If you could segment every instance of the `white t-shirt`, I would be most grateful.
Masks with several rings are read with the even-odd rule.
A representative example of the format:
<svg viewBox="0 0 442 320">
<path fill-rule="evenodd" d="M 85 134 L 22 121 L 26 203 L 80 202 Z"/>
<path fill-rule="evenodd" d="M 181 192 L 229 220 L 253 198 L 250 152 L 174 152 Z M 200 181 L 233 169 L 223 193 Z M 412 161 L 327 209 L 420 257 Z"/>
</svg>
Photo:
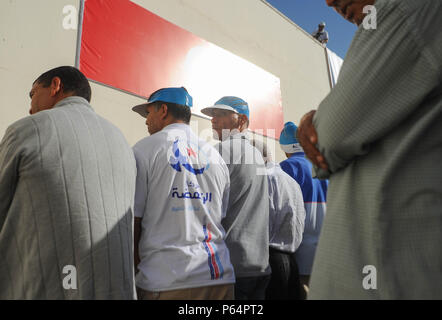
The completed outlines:
<svg viewBox="0 0 442 320">
<path fill-rule="evenodd" d="M 269 205 L 269 246 L 287 252 L 294 253 L 301 243 L 303 235 L 306 215 L 304 205 L 303 197 L 301 189 L 299 185 L 293 178 L 283 171 L 279 165 L 269 161 L 266 166 L 268 175 L 270 204 Z"/>
<path fill-rule="evenodd" d="M 140 263 L 138 267 L 139 271 L 136 277 L 136 286 L 151 291 L 162 291 L 225 284 L 235 282 L 233 267 L 230 261 L 229 252 L 224 241 L 225 233 L 220 220 L 225 216 L 228 203 L 230 182 L 228 169 L 218 152 L 208 143 L 199 139 L 186 124 L 171 124 L 159 132 L 141 140 L 133 148 L 138 168 L 135 201 L 135 216 L 142 218 L 142 230 L 139 246 Z"/>
</svg>

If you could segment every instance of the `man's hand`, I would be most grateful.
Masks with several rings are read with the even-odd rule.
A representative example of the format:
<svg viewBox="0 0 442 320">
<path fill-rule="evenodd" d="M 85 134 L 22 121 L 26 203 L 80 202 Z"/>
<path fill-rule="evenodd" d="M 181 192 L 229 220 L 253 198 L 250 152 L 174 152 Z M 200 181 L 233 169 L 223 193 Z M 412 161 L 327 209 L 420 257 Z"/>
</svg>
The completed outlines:
<svg viewBox="0 0 442 320">
<path fill-rule="evenodd" d="M 303 148 L 306 155 L 312 162 L 313 164 L 322 169 L 328 171 L 328 165 L 325 158 L 319 151 L 316 147 L 317 142 L 318 144 L 318 139 L 316 130 L 313 124 L 313 117 L 316 112 L 314 109 L 303 116 L 297 130 L 297 138 L 299 142 Z"/>
</svg>

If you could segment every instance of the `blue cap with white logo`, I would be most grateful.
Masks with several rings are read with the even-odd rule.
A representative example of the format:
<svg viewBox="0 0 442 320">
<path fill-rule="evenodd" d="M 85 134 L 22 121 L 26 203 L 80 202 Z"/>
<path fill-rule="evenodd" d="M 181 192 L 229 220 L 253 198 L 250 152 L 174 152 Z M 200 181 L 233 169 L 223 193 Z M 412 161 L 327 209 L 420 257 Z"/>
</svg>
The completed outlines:
<svg viewBox="0 0 442 320">
<path fill-rule="evenodd" d="M 292 122 L 286 122 L 283 129 L 281 132 L 279 140 L 280 145 L 283 151 L 290 154 L 298 152 L 303 152 L 303 150 L 298 141 L 296 137 L 297 131 L 297 126 Z"/>
<path fill-rule="evenodd" d="M 238 97 L 232 96 L 225 96 L 218 100 L 213 106 L 204 108 L 201 111 L 202 113 L 207 115 L 213 117 L 213 110 L 216 109 L 230 110 L 236 113 L 246 115 L 249 120 L 249 108 L 247 102 L 242 99 Z"/>
<path fill-rule="evenodd" d="M 146 107 L 150 104 L 155 102 L 159 102 L 172 103 L 189 107 L 192 107 L 193 103 L 193 99 L 184 87 L 172 87 L 168 88 L 163 88 L 156 91 L 149 96 L 147 103 L 141 104 L 133 107 L 132 110 L 138 113 L 143 117 L 147 117 L 147 112 Z"/>
<path fill-rule="evenodd" d="M 280 134 L 279 143 L 282 145 L 287 145 L 291 144 L 298 143 L 298 140 L 296 138 L 297 126 L 292 122 L 288 122 L 284 124 L 284 127 Z"/>
</svg>

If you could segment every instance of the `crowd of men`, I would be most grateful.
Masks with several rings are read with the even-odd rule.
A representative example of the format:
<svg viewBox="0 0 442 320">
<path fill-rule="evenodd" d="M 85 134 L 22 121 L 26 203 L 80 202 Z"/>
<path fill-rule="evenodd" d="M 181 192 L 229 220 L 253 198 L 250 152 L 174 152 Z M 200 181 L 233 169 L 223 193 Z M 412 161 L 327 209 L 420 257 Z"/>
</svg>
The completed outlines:
<svg viewBox="0 0 442 320">
<path fill-rule="evenodd" d="M 92 299 L 251 299 L 300 299 L 302 295 L 297 260 L 304 275 L 309 275 L 322 217 L 312 226 L 308 223 L 311 212 L 315 213 L 311 201 L 317 198 L 325 202 L 325 185 L 318 197 L 312 184 L 310 170 L 295 136 L 296 125 L 288 123 L 281 134 L 281 143 L 289 159 L 282 167 L 272 161 L 270 152 L 261 142 L 248 140 L 249 108 L 247 102 L 238 97 L 226 96 L 201 111 L 212 118 L 214 137 L 220 141 L 215 147 L 198 137 L 189 126 L 193 98 L 184 87 L 163 88 L 152 93 L 147 102 L 131 109 L 144 117 L 150 135 L 140 141 L 131 149 L 119 130 L 94 112 L 90 105 L 91 89 L 85 76 L 77 68 L 66 66 L 47 71 L 34 81 L 31 91 L 31 115 L 10 125 L 0 146 L 2 212 L 0 298 L 54 299 L 67 298 Z M 65 266 L 73 266 L 76 275 L 70 277 L 70 285 L 66 287 Z M 292 157 L 304 158 L 300 167 Z M 303 190 L 310 197 L 304 201 Z"/>
<path fill-rule="evenodd" d="M 441 298 L 442 268 L 441 162 L 442 112 L 442 33 L 432 32 L 441 28 L 442 3 L 437 0 L 374 0 L 344 1 L 326 0 L 342 15 L 359 26 L 363 21 L 363 6 L 377 4 L 378 30 L 359 29 L 345 60 L 337 85 L 315 110 L 304 115 L 298 127 L 292 122 L 286 122 L 278 142 L 288 158 L 277 165 L 265 145 L 248 134 L 250 116 L 248 103 L 239 97 L 226 96 L 201 111 L 211 118 L 216 146 L 200 139 L 189 127 L 193 98 L 184 87 L 162 88 L 151 94 L 146 103 L 131 108 L 144 118 L 150 134 L 131 148 L 118 128 L 94 112 L 90 104 L 91 88 L 85 76 L 74 67 L 59 67 L 45 72 L 34 81 L 30 92 L 31 104 L 30 115 L 9 126 L 0 144 L 0 299 L 306 299 L 380 299 Z M 364 281 L 366 266 L 377 271 L 368 287 Z"/>
</svg>

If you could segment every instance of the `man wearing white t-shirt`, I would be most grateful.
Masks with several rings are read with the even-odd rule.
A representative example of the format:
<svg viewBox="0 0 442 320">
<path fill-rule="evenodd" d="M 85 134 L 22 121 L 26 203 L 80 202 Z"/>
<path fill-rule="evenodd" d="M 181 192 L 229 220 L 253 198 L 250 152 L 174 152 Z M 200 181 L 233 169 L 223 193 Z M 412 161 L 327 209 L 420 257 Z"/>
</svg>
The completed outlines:
<svg viewBox="0 0 442 320">
<path fill-rule="evenodd" d="M 134 233 L 135 265 L 138 269 L 136 282 L 139 299 L 180 299 L 184 300 L 197 299 L 233 299 L 235 278 L 227 247 L 224 241 L 225 233 L 220 220 L 225 216 L 228 203 L 230 181 L 227 166 L 219 154 L 211 145 L 197 137 L 190 128 L 189 123 L 191 115 L 192 98 L 184 87 L 180 88 L 163 88 L 153 93 L 145 104 L 136 106 L 132 109 L 145 118 L 150 136 L 139 141 L 133 148 L 137 165 L 137 179 L 135 201 L 135 218 Z"/>
</svg>

